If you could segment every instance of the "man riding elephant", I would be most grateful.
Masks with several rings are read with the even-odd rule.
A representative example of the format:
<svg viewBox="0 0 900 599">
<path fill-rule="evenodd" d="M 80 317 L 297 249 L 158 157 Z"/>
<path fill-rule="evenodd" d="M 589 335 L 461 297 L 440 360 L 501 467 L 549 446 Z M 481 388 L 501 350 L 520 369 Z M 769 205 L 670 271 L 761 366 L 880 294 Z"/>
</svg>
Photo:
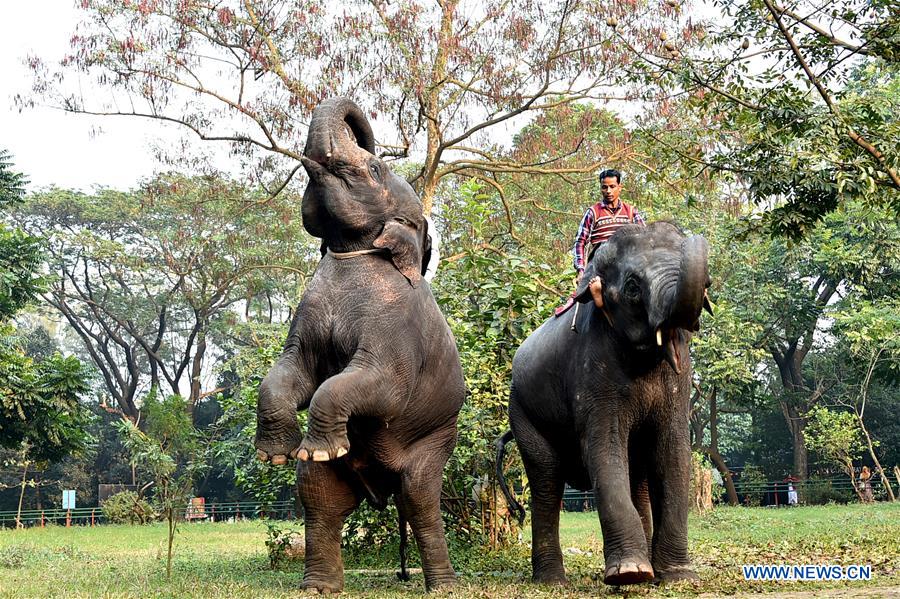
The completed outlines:
<svg viewBox="0 0 900 599">
<path fill-rule="evenodd" d="M 559 540 L 560 503 L 565 485 L 594 492 L 604 539 L 605 582 L 616 585 L 648 581 L 696 578 L 687 553 L 687 518 L 689 501 L 690 457 L 689 428 L 691 371 L 688 347 L 692 331 L 698 330 L 701 307 L 712 311 L 705 292 L 709 284 L 706 240 L 700 236 L 685 237 L 673 224 L 658 221 L 647 226 L 624 225 L 598 249 L 588 263 L 574 298 L 585 306 L 571 319 L 552 317 L 527 338 L 514 356 L 509 411 L 512 432 L 498 440 L 497 469 L 504 493 L 520 516 L 524 512 L 511 498 L 500 471 L 505 442 L 516 439 L 531 487 L 533 579 L 540 582 L 566 582 Z"/>
</svg>

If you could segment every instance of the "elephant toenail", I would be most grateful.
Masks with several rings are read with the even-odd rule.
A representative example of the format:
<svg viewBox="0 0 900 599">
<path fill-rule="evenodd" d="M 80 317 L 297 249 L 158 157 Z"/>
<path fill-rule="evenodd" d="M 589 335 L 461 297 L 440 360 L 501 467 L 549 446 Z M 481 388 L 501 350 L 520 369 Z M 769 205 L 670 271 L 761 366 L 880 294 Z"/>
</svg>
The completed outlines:
<svg viewBox="0 0 900 599">
<path fill-rule="evenodd" d="M 327 461 L 330 459 L 327 451 L 323 450 L 315 450 L 312 455 L 312 460 L 318 462 L 323 461 Z"/>
<path fill-rule="evenodd" d="M 308 461 L 309 459 L 309 454 L 307 450 L 305 449 L 299 449 L 298 452 L 298 458 L 302 461 Z"/>
<path fill-rule="evenodd" d="M 339 458 L 347 454 L 349 450 L 343 447 L 339 447 L 336 453 L 336 457 Z"/>
<path fill-rule="evenodd" d="M 256 453 L 257 459 L 260 461 L 265 462 L 269 460 L 268 454 L 264 451 L 260 449 L 258 449 Z"/>
<path fill-rule="evenodd" d="M 297 459 L 300 451 L 300 447 L 293 449 L 289 454 L 292 459 Z"/>
<path fill-rule="evenodd" d="M 276 455 L 272 457 L 271 462 L 274 465 L 283 465 L 287 463 L 287 457 L 284 455 Z"/>
</svg>

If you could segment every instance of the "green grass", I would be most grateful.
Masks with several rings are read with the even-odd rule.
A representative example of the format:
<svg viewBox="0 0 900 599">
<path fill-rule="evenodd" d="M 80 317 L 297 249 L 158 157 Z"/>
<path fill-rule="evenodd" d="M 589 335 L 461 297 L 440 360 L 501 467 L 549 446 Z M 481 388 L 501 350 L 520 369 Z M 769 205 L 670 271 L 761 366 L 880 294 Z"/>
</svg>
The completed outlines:
<svg viewBox="0 0 900 599">
<path fill-rule="evenodd" d="M 878 596 L 900 592 L 900 504 L 807 507 L 789 509 L 719 508 L 690 522 L 690 548 L 702 583 L 656 587 L 644 584 L 621 592 L 600 582 L 603 567 L 601 534 L 596 513 L 563 515 L 561 539 L 571 584 L 566 590 L 531 585 L 527 529 L 522 544 L 495 554 L 457 541 L 451 542 L 454 564 L 461 575 L 461 585 L 451 593 L 436 593 L 436 597 L 594 597 L 600 595 L 650 596 L 655 597 L 768 593 L 772 595 L 818 596 L 832 589 L 852 589 L 855 595 Z M 183 524 L 177 537 L 172 581 L 165 580 L 165 525 L 143 526 L 55 527 L 0 531 L 0 597 L 296 597 L 302 576 L 302 565 L 269 571 L 265 548 L 266 528 L 261 522 Z M 424 591 L 420 573 L 409 583 L 398 582 L 393 573 L 397 560 L 394 546 L 377 551 L 367 550 L 347 554 L 346 597 L 414 597 Z M 739 566 L 746 563 L 783 564 L 797 563 L 872 564 L 873 580 L 860 583 L 756 583 L 743 581 Z"/>
</svg>

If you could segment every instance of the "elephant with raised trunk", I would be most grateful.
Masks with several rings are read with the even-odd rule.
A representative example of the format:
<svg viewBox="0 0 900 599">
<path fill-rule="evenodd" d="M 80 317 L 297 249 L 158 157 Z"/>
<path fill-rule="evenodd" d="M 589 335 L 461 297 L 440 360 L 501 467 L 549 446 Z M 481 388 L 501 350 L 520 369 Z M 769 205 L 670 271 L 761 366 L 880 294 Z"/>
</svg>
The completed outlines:
<svg viewBox="0 0 900 599">
<path fill-rule="evenodd" d="M 658 221 L 648 226 L 626 225 L 595 252 L 576 291 L 577 309 L 549 319 L 524 341 L 514 357 L 509 412 L 511 428 L 522 456 L 532 493 L 532 561 L 534 581 L 562 584 L 566 581 L 559 541 L 560 505 L 565 485 L 594 492 L 603 534 L 606 584 L 618 585 L 657 580 L 693 579 L 686 542 L 691 456 L 688 425 L 691 369 L 688 345 L 703 307 L 711 311 L 705 291 L 709 284 L 706 240 L 699 236 L 685 238 L 673 224 Z M 502 455 L 508 435 L 499 441 L 498 470 Z M 502 484 L 512 507 L 520 509 Z"/>
<path fill-rule="evenodd" d="M 302 163 L 310 179 L 301 204 L 305 230 L 322 240 L 326 251 L 296 311 L 282 355 L 259 388 L 256 444 L 259 458 L 277 464 L 298 458 L 298 493 L 304 507 L 307 545 L 303 587 L 331 593 L 343 589 L 343 571 L 340 544 L 343 521 L 364 499 L 382 509 L 393 495 L 401 518 L 410 522 L 421 556 L 427 589 L 456 580 L 449 559 L 440 510 L 442 471 L 456 443 L 457 416 L 465 396 L 464 380 L 453 336 L 421 273 L 430 247 L 421 202 L 407 182 L 394 174 L 375 154 L 373 131 L 358 106 L 344 98 L 325 100 L 313 113 Z M 308 427 L 303 437 L 297 423 L 297 410 L 308 410 Z"/>
</svg>

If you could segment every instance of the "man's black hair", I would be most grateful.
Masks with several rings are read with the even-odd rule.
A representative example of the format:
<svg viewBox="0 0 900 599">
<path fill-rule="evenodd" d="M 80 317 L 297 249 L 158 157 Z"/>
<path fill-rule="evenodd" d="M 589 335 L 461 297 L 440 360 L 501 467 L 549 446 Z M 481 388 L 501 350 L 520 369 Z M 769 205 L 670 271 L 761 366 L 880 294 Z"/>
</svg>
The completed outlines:
<svg viewBox="0 0 900 599">
<path fill-rule="evenodd" d="M 622 174 L 619 170 L 615 169 L 606 169 L 599 173 L 597 178 L 600 183 L 605 178 L 612 177 L 616 178 L 617 183 L 621 183 Z"/>
</svg>

